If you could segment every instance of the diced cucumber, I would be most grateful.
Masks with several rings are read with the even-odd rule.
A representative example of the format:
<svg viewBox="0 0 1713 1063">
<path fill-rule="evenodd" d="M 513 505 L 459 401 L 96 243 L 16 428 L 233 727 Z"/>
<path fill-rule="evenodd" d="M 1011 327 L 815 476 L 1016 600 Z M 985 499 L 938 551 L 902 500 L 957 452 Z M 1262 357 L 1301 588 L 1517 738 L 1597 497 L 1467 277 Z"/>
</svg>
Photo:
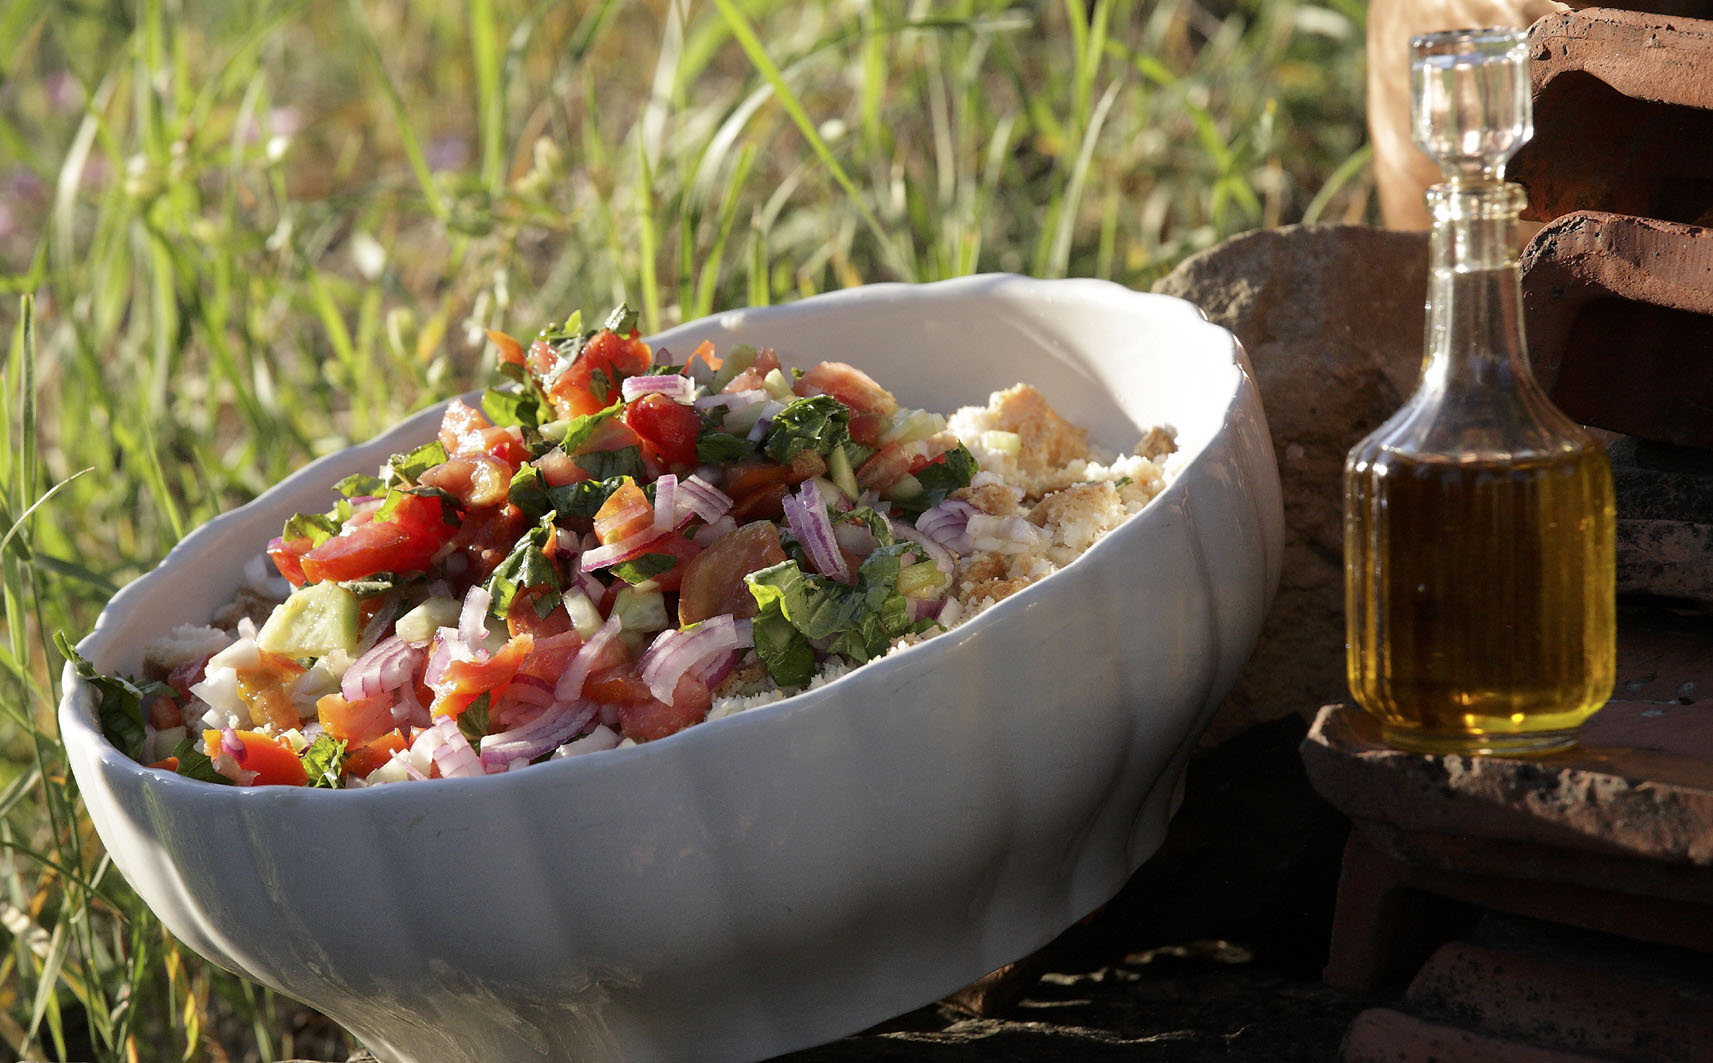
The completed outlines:
<svg viewBox="0 0 1713 1063">
<path fill-rule="evenodd" d="M 257 643 L 263 650 L 295 658 L 320 657 L 335 650 L 352 651 L 358 642 L 361 628 L 359 600 L 353 592 L 330 580 L 301 587 L 274 610 L 258 633 Z"/>
<path fill-rule="evenodd" d="M 670 625 L 664 601 L 664 596 L 659 590 L 643 591 L 633 586 L 618 590 L 613 607 L 613 613 L 619 616 L 621 629 L 625 631 L 648 632 L 664 630 Z"/>
<path fill-rule="evenodd" d="M 860 488 L 856 480 L 853 467 L 844 446 L 836 446 L 831 451 L 827 459 L 829 477 L 847 499 L 854 501 L 860 492 Z"/>
<path fill-rule="evenodd" d="M 763 386 L 772 398 L 788 403 L 797 398 L 791 387 L 790 381 L 781 370 L 775 369 L 768 372 L 763 380 Z"/>
<path fill-rule="evenodd" d="M 745 344 L 736 344 L 723 359 L 720 370 L 716 373 L 709 387 L 710 393 L 716 393 L 724 389 L 728 383 L 755 362 L 758 352 L 753 346 Z"/>
<path fill-rule="evenodd" d="M 947 581 L 946 575 L 932 561 L 923 561 L 905 565 L 898 571 L 897 586 L 899 593 L 907 598 L 926 599 L 935 597 Z"/>
<path fill-rule="evenodd" d="M 441 627 L 457 627 L 461 612 L 461 604 L 450 597 L 431 597 L 399 617 L 395 624 L 395 633 L 403 640 L 414 645 L 421 645 L 431 641 L 435 631 Z"/>
<path fill-rule="evenodd" d="M 981 440 L 982 446 L 992 451 L 1003 453 L 1013 456 L 1019 456 L 1021 449 L 1021 438 L 1017 433 L 999 430 L 988 430 L 981 433 Z"/>
<path fill-rule="evenodd" d="M 565 594 L 563 601 L 574 630 L 586 641 L 594 636 L 602 626 L 603 620 L 596 606 L 582 590 L 574 589 Z"/>
<path fill-rule="evenodd" d="M 946 430 L 945 416 L 929 411 L 913 409 L 897 411 L 892 425 L 881 437 L 881 443 L 896 442 L 902 445 L 924 439 Z"/>
<path fill-rule="evenodd" d="M 900 502 L 906 501 L 921 494 L 924 489 L 920 481 L 913 475 L 907 473 L 901 477 L 882 493 L 883 497 L 891 501 Z"/>
</svg>

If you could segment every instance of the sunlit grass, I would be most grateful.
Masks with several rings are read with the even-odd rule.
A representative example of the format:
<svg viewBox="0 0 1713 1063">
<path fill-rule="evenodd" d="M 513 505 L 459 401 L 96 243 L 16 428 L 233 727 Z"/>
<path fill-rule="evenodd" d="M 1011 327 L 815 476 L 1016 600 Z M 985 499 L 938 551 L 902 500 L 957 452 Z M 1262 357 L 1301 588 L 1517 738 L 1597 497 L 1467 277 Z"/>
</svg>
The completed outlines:
<svg viewBox="0 0 1713 1063">
<path fill-rule="evenodd" d="M 23 1057 L 85 1059 L 333 1058 L 347 1048 L 336 1029 L 180 949 L 110 868 L 76 800 L 52 719 L 59 684 L 52 632 L 81 635 L 115 588 L 155 564 L 188 529 L 254 495 L 308 459 L 379 431 L 404 413 L 483 378 L 482 327 L 526 333 L 574 308 L 631 300 L 651 330 L 728 306 L 777 302 L 870 280 L 927 280 L 988 270 L 1104 277 L 1145 288 L 1182 258 L 1239 231 L 1305 220 L 1364 220 L 1371 211 L 1361 123 L 1361 5 L 1351 0 L 1085 0 L 1028 4 L 839 2 L 411 3 L 404 0 L 11 0 L 0 8 L 0 394 L 7 430 L 0 442 L 0 577 L 6 626 L 0 655 L 0 1043 Z"/>
</svg>

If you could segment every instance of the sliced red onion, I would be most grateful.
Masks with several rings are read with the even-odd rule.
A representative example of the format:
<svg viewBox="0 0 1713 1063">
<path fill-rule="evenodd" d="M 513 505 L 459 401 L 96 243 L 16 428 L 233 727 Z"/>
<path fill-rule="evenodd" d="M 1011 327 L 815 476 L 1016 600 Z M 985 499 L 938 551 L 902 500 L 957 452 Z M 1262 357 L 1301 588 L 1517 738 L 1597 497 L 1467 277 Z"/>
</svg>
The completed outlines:
<svg viewBox="0 0 1713 1063">
<path fill-rule="evenodd" d="M 647 394 L 654 393 L 661 394 L 681 404 L 691 404 L 694 400 L 697 387 L 694 380 L 679 374 L 628 377 L 621 382 L 621 394 L 625 402 L 629 403 Z"/>
<path fill-rule="evenodd" d="M 746 389 L 699 397 L 693 403 L 698 410 L 721 408 L 730 410 L 744 407 L 757 402 L 767 401 L 768 393 L 762 389 Z"/>
<path fill-rule="evenodd" d="M 427 727 L 430 723 L 430 712 L 418 699 L 413 683 L 406 683 L 397 690 L 391 710 L 394 722 L 401 727 L 408 726 Z"/>
<path fill-rule="evenodd" d="M 603 724 L 597 724 L 588 734 L 562 745 L 554 754 L 555 758 L 569 757 L 616 748 L 621 743 L 622 739 L 618 732 Z"/>
<path fill-rule="evenodd" d="M 443 740 L 433 748 L 431 755 L 443 778 L 468 778 L 485 774 L 484 764 L 476 754 L 452 717 L 444 716 L 433 727 Z"/>
<path fill-rule="evenodd" d="M 673 473 L 663 473 L 655 480 L 654 516 L 653 527 L 657 536 L 668 533 L 675 527 L 676 515 L 676 499 L 678 487 L 678 478 Z"/>
<path fill-rule="evenodd" d="M 518 760 L 527 761 L 548 752 L 579 734 L 594 718 L 598 711 L 598 705 L 591 701 L 580 701 L 569 705 L 556 704 L 530 722 L 520 727 L 485 737 L 479 758 L 488 772 L 505 770 Z"/>
<path fill-rule="evenodd" d="M 465 596 L 460 616 L 458 630 L 459 635 L 467 645 L 474 649 L 480 650 L 487 637 L 486 617 L 491 603 L 491 596 L 486 587 L 480 584 L 474 584 Z"/>
<path fill-rule="evenodd" d="M 915 527 L 955 554 L 970 553 L 970 545 L 967 538 L 967 528 L 970 517 L 981 512 L 975 505 L 960 499 L 946 499 L 925 511 L 916 518 Z"/>
<path fill-rule="evenodd" d="M 670 703 L 679 681 L 686 672 L 700 672 L 712 659 L 723 656 L 740 645 L 734 618 L 729 614 L 720 614 L 688 628 L 669 630 L 656 639 L 640 659 L 640 677 L 658 700 Z"/>
<path fill-rule="evenodd" d="M 906 604 L 907 614 L 911 622 L 915 623 L 927 618 L 937 617 L 945 607 L 946 598 L 924 599 L 906 599 Z"/>
<path fill-rule="evenodd" d="M 696 530 L 693 537 L 696 544 L 705 549 L 718 539 L 737 529 L 736 521 L 728 515 L 711 522 Z"/>
<path fill-rule="evenodd" d="M 651 523 L 641 530 L 614 543 L 585 551 L 582 555 L 579 566 L 581 572 L 590 572 L 632 559 L 646 552 L 646 547 L 659 538 L 659 534 Z"/>
<path fill-rule="evenodd" d="M 395 634 L 381 640 L 354 662 L 345 672 L 341 681 L 341 693 L 347 701 L 355 701 L 380 695 L 408 684 L 423 659 L 424 650 L 413 646 Z"/>
<path fill-rule="evenodd" d="M 712 692 L 734 669 L 740 653 L 734 650 L 709 659 L 696 673 L 699 680 Z"/>
<path fill-rule="evenodd" d="M 893 519 L 891 523 L 894 533 L 898 538 L 910 541 L 923 549 L 931 560 L 941 572 L 948 576 L 952 574 L 956 565 L 955 557 L 942 545 L 907 522 Z"/>
<path fill-rule="evenodd" d="M 677 505 L 681 511 L 687 508 L 693 515 L 707 523 L 717 521 L 729 511 L 733 504 L 733 499 L 697 473 L 690 476 L 677 485 Z"/>
<path fill-rule="evenodd" d="M 775 400 L 768 400 L 764 405 L 760 415 L 752 427 L 747 437 L 751 442 L 757 442 L 764 438 L 771 426 L 774 417 L 785 408 L 785 404 Z"/>
<path fill-rule="evenodd" d="M 589 572 L 582 571 L 580 565 L 574 572 L 572 579 L 576 589 L 580 590 L 591 602 L 599 602 L 605 591 L 605 586 L 593 575 Z"/>
<path fill-rule="evenodd" d="M 556 700 L 563 702 L 575 701 L 581 697 L 583 684 L 589 673 L 594 662 L 603 654 L 610 643 L 620 636 L 620 619 L 616 613 L 606 620 L 601 627 L 579 650 L 558 680 L 555 687 Z"/>
<path fill-rule="evenodd" d="M 431 641 L 431 647 L 424 671 L 423 681 L 431 686 L 439 682 L 444 676 L 454 657 L 454 643 L 460 641 L 456 631 L 449 628 L 438 628 Z"/>
<path fill-rule="evenodd" d="M 841 581 L 849 581 L 850 573 L 841 554 L 823 500 L 810 479 L 805 482 L 799 493 L 795 495 L 788 493 L 782 499 L 784 514 L 793 534 L 805 551 L 812 567 L 822 574 Z"/>
<path fill-rule="evenodd" d="M 833 535 L 839 547 L 861 557 L 866 557 L 878 547 L 878 541 L 871 531 L 864 525 L 848 521 L 844 521 L 832 525 Z"/>
</svg>

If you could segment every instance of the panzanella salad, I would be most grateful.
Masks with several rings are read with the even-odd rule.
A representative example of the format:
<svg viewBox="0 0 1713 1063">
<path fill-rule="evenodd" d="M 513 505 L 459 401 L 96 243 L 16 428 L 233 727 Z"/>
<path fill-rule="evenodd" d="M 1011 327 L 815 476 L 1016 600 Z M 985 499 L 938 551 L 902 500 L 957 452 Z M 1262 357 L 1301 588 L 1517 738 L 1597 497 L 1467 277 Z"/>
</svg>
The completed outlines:
<svg viewBox="0 0 1713 1063">
<path fill-rule="evenodd" d="M 1172 435 L 1156 428 L 1126 457 L 1102 456 L 1031 387 L 1020 385 L 950 416 L 904 407 L 878 381 L 838 360 L 790 368 L 769 348 L 699 346 L 681 361 L 640 341 L 634 315 L 621 307 L 598 328 L 584 328 L 579 315 L 525 343 L 491 332 L 503 379 L 474 406 L 455 399 L 446 407 L 437 438 L 338 484 L 332 509 L 294 515 L 248 569 L 244 588 L 209 626 L 181 626 L 149 644 L 142 679 L 102 676 L 61 646 L 99 690 L 103 731 L 140 762 L 213 782 L 338 787 L 489 774 L 665 735 L 800 690 L 946 628 L 1067 563 L 1160 491 Z"/>
</svg>

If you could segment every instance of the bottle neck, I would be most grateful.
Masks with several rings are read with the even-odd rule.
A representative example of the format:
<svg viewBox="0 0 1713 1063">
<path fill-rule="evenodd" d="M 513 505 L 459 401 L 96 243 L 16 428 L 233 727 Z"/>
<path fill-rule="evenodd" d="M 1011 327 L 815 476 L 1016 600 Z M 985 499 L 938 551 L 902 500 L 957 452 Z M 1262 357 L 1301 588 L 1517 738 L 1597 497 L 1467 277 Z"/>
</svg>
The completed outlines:
<svg viewBox="0 0 1713 1063">
<path fill-rule="evenodd" d="M 1433 218 L 1423 375 L 1423 386 L 1430 389 L 1512 387 L 1529 377 L 1521 309 L 1520 274 L 1517 246 L 1519 213 L 1526 199 L 1519 185 L 1495 181 L 1463 181 L 1431 186 L 1426 199 Z"/>
</svg>

